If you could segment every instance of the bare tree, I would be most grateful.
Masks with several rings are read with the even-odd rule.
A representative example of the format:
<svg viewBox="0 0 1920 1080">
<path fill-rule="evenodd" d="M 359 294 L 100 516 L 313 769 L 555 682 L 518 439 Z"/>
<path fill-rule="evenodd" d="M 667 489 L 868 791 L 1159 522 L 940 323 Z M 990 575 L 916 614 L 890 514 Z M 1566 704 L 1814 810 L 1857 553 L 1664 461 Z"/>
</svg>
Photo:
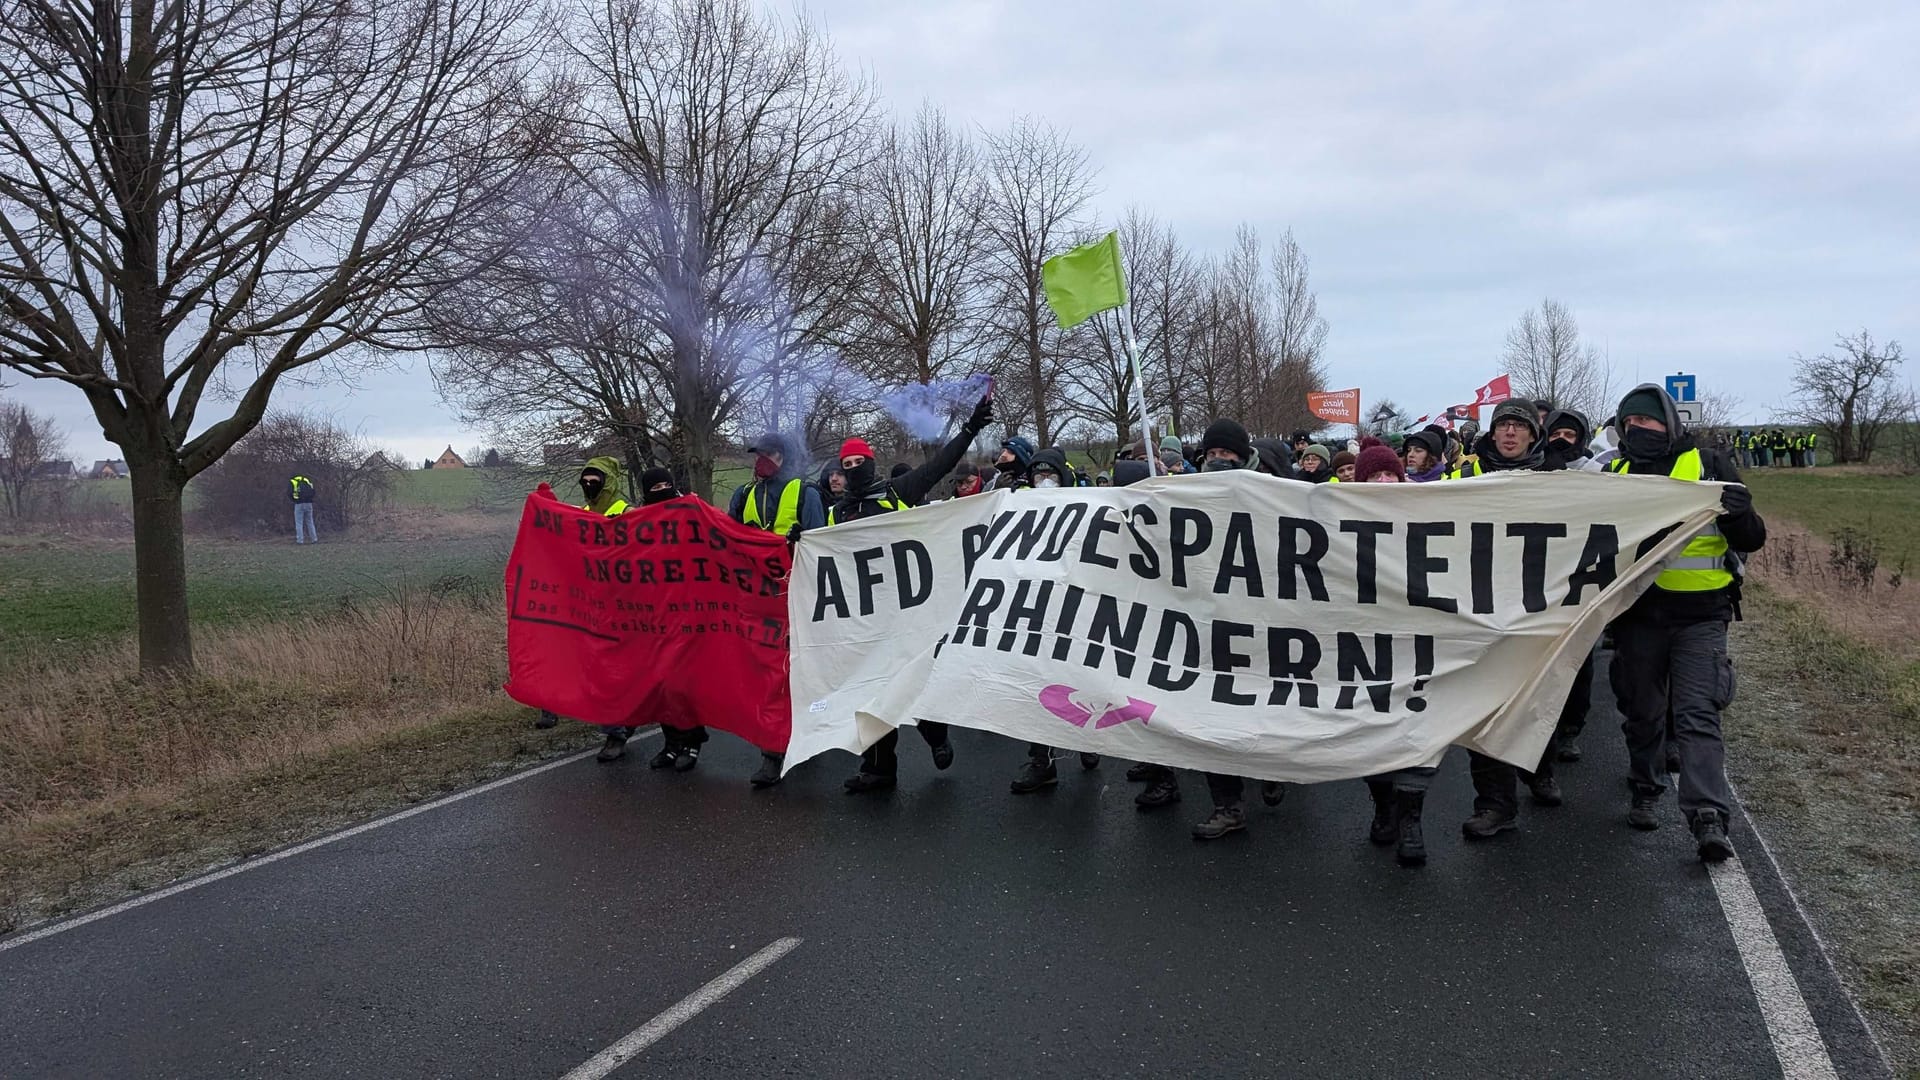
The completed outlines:
<svg viewBox="0 0 1920 1080">
<path fill-rule="evenodd" d="M 858 300 L 876 378 L 927 383 L 950 376 L 952 361 L 967 354 L 965 337 L 979 294 L 983 180 L 973 145 L 939 110 L 924 104 L 909 127 L 889 130 L 870 178 L 873 223 L 866 244 L 873 276 Z"/>
<path fill-rule="evenodd" d="M 466 272 L 466 225 L 512 171 L 530 136 L 519 124 L 527 11 L 523 3 L 412 0 L 356 5 L 324 0 L 220 0 L 196 5 L 104 0 L 13 0 L 0 6 L 0 311 L 0 364 L 32 377 L 64 381 L 85 395 L 106 437 L 121 447 L 132 473 L 141 667 L 150 673 L 191 667 L 182 513 L 182 489 L 258 423 L 281 381 L 347 362 L 356 346 L 409 345 L 416 315 L 448 280 Z M 209 387 L 232 390 L 232 413 L 208 424 L 200 409 Z"/>
<path fill-rule="evenodd" d="M 1778 412 L 1778 419 L 1813 428 L 1827 438 L 1836 463 L 1869 462 L 1882 435 L 1891 426 L 1916 420 L 1916 398 L 1913 389 L 1898 380 L 1904 360 L 1901 345 L 1895 340 L 1879 346 L 1865 329 L 1853 335 L 1839 335 L 1835 351 L 1809 358 L 1795 354 L 1794 389 L 1790 406 Z"/>
<path fill-rule="evenodd" d="M 1094 175 L 1084 150 L 1044 122 L 1022 117 L 1005 132 L 988 136 L 987 183 L 984 225 L 987 236 L 986 267 L 991 288 L 998 353 L 1013 379 L 1002 379 L 1002 417 L 1011 427 L 1030 417 L 1040 444 L 1051 443 L 1060 433 L 1052 411 L 1060 396 L 1058 380 L 1060 334 L 1045 298 L 1041 268 L 1045 260 L 1070 248 L 1080 229 L 1082 215 L 1093 190 Z"/>
<path fill-rule="evenodd" d="M 1508 334 L 1502 360 L 1517 396 L 1549 400 L 1559 407 L 1576 409 L 1589 416 L 1605 416 L 1612 410 L 1613 371 L 1600 351 L 1581 343 L 1578 323 L 1568 309 L 1556 300 L 1545 298 L 1537 309 L 1528 309 Z"/>
<path fill-rule="evenodd" d="M 786 25 L 761 16 L 749 0 L 581 0 L 570 23 L 570 60 L 579 97 L 559 152 L 541 166 L 553 189 L 521 197 L 526 205 L 552 195 L 531 242 L 494 272 L 471 279 L 438 326 L 448 351 L 435 376 L 464 414 L 533 439 L 563 437 L 589 445 L 611 433 L 633 463 L 671 463 L 691 490 L 710 498 L 715 455 L 756 394 L 771 403 L 760 414 L 779 418 L 819 391 L 813 374 L 848 328 L 851 298 L 865 284 L 858 258 L 857 180 L 872 156 L 870 91 L 844 74 L 824 37 L 805 21 Z M 517 210 L 508 206 L 497 229 L 510 229 Z"/>
<path fill-rule="evenodd" d="M 1305 405 L 1308 392 L 1324 388 L 1320 359 L 1328 331 L 1310 284 L 1307 260 L 1288 232 L 1269 264 L 1256 229 L 1242 224 L 1228 253 L 1208 264 L 1194 309 L 1196 318 L 1189 347 L 1190 384 L 1197 392 L 1203 420 L 1224 415 L 1237 418 L 1256 433 L 1275 435 L 1316 423 Z"/>
<path fill-rule="evenodd" d="M 1179 423 L 1176 413 L 1182 398 L 1180 355 L 1191 313 L 1193 278 L 1191 261 L 1169 229 L 1138 209 L 1129 209 L 1118 229 L 1130 300 L 1128 308 L 1099 314 L 1063 341 L 1059 383 L 1067 397 L 1060 409 L 1094 424 L 1098 439 L 1124 443 L 1138 433 L 1140 394 L 1136 392 L 1134 366 L 1127 351 L 1122 319 L 1141 353 L 1138 358 L 1149 409 L 1156 421 Z"/>
<path fill-rule="evenodd" d="M 68 452 L 64 434 L 52 418 L 35 411 L 23 403 L 0 400 L 0 505 L 9 519 L 26 520 L 33 516 L 41 501 L 38 497 L 47 485 L 50 471 L 45 466 L 65 464 Z"/>
</svg>

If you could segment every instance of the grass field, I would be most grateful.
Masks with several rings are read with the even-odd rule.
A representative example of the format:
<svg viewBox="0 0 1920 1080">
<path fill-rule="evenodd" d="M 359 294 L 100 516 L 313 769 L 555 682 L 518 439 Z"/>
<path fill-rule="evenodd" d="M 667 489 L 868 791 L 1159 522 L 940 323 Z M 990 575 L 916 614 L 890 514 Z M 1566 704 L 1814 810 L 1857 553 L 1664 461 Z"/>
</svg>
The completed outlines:
<svg viewBox="0 0 1920 1080">
<path fill-rule="evenodd" d="M 1894 565 L 1903 556 L 1920 568 L 1920 476 L 1906 476 L 1851 466 L 1795 470 L 1751 469 L 1742 476 L 1754 493 L 1756 507 L 1763 517 L 1776 514 L 1802 524 L 1828 540 L 1836 539 L 1844 529 L 1853 529 L 1873 538 L 1881 552 L 1883 564 Z"/>
</svg>

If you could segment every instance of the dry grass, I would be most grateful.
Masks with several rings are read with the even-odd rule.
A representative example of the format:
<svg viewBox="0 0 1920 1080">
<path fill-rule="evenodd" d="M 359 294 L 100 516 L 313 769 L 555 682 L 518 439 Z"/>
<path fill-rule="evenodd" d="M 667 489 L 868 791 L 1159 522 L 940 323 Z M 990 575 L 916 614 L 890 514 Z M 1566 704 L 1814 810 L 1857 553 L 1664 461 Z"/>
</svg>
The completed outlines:
<svg viewBox="0 0 1920 1080">
<path fill-rule="evenodd" d="M 594 733 L 577 724 L 538 734 L 499 688 L 506 675 L 499 587 L 452 579 L 428 589 L 399 590 L 375 601 L 344 601 L 327 614 L 299 621 L 208 630 L 196 642 L 201 671 L 192 679 L 156 683 L 135 678 L 132 645 L 111 643 L 89 650 L 83 669 L 61 654 L 10 658 L 0 679 L 0 858 L 0 931 L 158 883 L 224 858 L 238 857 L 296 840 L 348 820 L 456 787 L 507 767 L 586 745 Z"/>
<path fill-rule="evenodd" d="M 1837 529 L 1829 540 L 1797 522 L 1776 517 L 1770 519 L 1768 544 L 1749 559 L 1749 574 L 1780 596 L 1816 611 L 1825 623 L 1853 639 L 1907 660 L 1920 660 L 1920 581 L 1912 581 L 1906 555 L 1889 560 L 1880 536 L 1847 526 Z"/>
</svg>

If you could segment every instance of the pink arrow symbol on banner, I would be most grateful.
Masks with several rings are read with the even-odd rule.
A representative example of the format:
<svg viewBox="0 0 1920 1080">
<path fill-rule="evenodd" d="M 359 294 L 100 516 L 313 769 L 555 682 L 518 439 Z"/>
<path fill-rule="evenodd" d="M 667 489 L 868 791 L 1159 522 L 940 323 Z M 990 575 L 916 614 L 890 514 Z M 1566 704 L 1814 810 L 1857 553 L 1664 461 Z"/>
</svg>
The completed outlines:
<svg viewBox="0 0 1920 1080">
<path fill-rule="evenodd" d="M 1046 686 L 1038 695 L 1038 702 L 1053 715 L 1077 727 L 1086 727 L 1090 721 L 1096 730 L 1118 725 L 1134 720 L 1147 724 L 1157 708 L 1153 704 L 1130 697 L 1122 704 L 1101 707 L 1095 720 L 1096 711 L 1073 699 L 1076 689 L 1060 684 Z"/>
</svg>

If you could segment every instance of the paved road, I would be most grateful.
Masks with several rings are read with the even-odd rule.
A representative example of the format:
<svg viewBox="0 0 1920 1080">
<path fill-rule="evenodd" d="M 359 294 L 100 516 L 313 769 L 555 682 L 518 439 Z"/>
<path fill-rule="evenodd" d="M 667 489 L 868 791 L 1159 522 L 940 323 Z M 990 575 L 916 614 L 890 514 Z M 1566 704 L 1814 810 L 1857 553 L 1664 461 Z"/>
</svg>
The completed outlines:
<svg viewBox="0 0 1920 1080">
<path fill-rule="evenodd" d="M 1409 872 L 1364 840 L 1368 801 L 1359 781 L 1295 789 L 1279 809 L 1255 808 L 1249 832 L 1203 846 L 1186 834 L 1206 802 L 1199 776 L 1182 777 L 1188 800 L 1170 814 L 1139 814 L 1117 761 L 1085 775 L 1071 764 L 1055 791 L 1017 799 L 1005 791 L 1024 749 L 992 736 L 959 731 L 956 768 L 936 775 L 917 739 L 907 738 L 902 788 L 890 796 L 849 798 L 838 790 L 852 759 L 818 761 L 770 793 L 747 790 L 754 752 L 721 735 L 695 774 L 649 772 L 643 750 L 619 765 L 573 764 L 0 953 L 0 1075 L 27 1077 L 560 1077 L 776 938 L 800 937 L 799 947 L 613 1072 L 616 1077 L 1616 1076 L 1765 1077 L 1783 1072 L 1721 903 L 1678 820 L 1650 835 L 1623 826 L 1625 758 L 1604 705 L 1586 737 L 1587 760 L 1565 770 L 1568 806 L 1526 812 L 1524 831 L 1468 848 L 1456 831 L 1472 800 L 1463 760 L 1450 760 L 1429 802 L 1431 865 Z M 1748 833 L 1736 834 L 1761 901 L 1839 1077 L 1884 1076 L 1884 1066 Z"/>
</svg>

